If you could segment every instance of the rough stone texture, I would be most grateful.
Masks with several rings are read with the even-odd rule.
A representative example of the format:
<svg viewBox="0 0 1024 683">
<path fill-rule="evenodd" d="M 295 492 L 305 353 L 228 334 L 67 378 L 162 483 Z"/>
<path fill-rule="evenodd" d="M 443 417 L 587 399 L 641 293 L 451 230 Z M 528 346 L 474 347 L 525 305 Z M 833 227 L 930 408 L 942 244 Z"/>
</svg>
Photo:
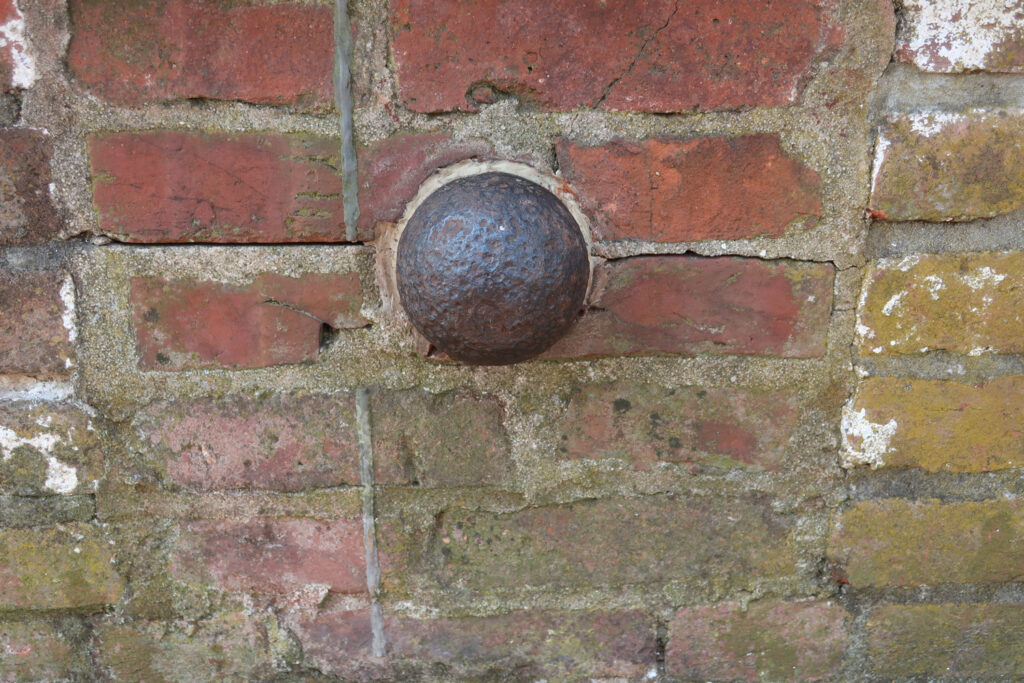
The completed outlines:
<svg viewBox="0 0 1024 683">
<path fill-rule="evenodd" d="M 477 396 L 467 392 L 432 394 L 421 389 L 398 392 L 375 392 L 372 401 L 372 429 L 376 484 L 414 486 L 498 486 L 510 484 L 515 471 L 509 440 L 503 425 L 504 412 L 500 403 L 492 397 Z"/>
<path fill-rule="evenodd" d="M 696 354 L 727 354 L 796 357 L 823 356 L 832 298 L 833 269 L 832 265 L 723 257 L 652 256 L 609 261 L 596 268 L 591 308 L 570 333 L 547 352 L 545 357 L 583 357 L 609 355 Z"/>
<path fill-rule="evenodd" d="M 360 212 L 358 224 L 358 240 L 363 241 L 373 239 L 375 235 L 374 225 L 381 221 L 396 222 L 401 218 L 408 202 L 414 198 L 421 184 L 435 171 L 460 161 L 476 157 L 487 157 L 490 153 L 490 145 L 481 141 L 453 141 L 448 133 L 400 133 L 358 152 L 360 190 L 358 196 Z"/>
<path fill-rule="evenodd" d="M 1024 71 L 1024 8 L 1017 0 L 904 0 L 902 4 L 902 19 L 897 37 L 896 55 L 899 60 L 912 63 L 918 68 L 930 72 L 994 71 L 1019 73 Z"/>
<path fill-rule="evenodd" d="M 32 496 L 0 495 L 0 527 L 45 527 L 67 522 L 87 522 L 95 516 L 96 508 L 93 496 L 89 494 L 76 494 L 72 495 L 48 496 Z"/>
<path fill-rule="evenodd" d="M 770 501 L 759 499 L 706 499 L 660 495 L 641 498 L 612 498 L 555 506 L 532 507 L 514 513 L 500 514 L 451 508 L 436 516 L 428 528 L 418 528 L 381 513 L 380 548 L 384 588 L 398 591 L 419 585 L 441 586 L 454 593 L 495 591 L 526 586 L 616 585 L 713 577 L 718 581 L 741 585 L 752 580 L 796 574 L 797 554 L 793 544 L 794 518 L 772 512 Z"/>
<path fill-rule="evenodd" d="M 517 0 L 511 3 L 477 0 L 467 4 L 439 3 L 428 0 L 395 0 L 391 15 L 393 47 L 402 100 L 416 112 L 475 111 L 481 86 L 511 92 L 546 109 L 569 110 L 583 106 L 625 111 L 674 112 L 695 109 L 731 109 L 760 105 L 786 105 L 795 101 L 818 58 L 839 36 L 827 21 L 829 3 L 804 0 L 773 4 L 744 0 L 724 8 L 713 0 L 682 4 L 661 0 L 639 4 L 625 0 L 615 0 L 601 4 L 582 4 L 568 0 Z M 601 36 L 600 49 L 595 49 L 594 36 Z"/>
<path fill-rule="evenodd" d="M 69 4 L 74 29 L 68 55 L 68 65 L 75 80 L 93 93 L 115 103 L 131 105 L 187 99 L 239 100 L 259 104 L 286 105 L 300 109 L 326 109 L 332 101 L 333 27 L 331 7 L 297 2 L 267 4 L 246 0 L 215 5 L 201 0 L 147 0 L 131 3 L 111 3 L 104 0 L 74 0 Z"/>
<path fill-rule="evenodd" d="M 71 679 L 81 665 L 81 659 L 50 622 L 38 621 L 0 623 L 0 680 L 7 682 L 36 681 L 50 681 Z"/>
<path fill-rule="evenodd" d="M 866 274 L 858 314 L 858 344 L 861 355 L 886 355 L 913 354 L 941 350 L 974 356 L 990 353 L 1019 353 L 1024 351 L 1024 324 L 1021 317 L 1024 306 L 1024 252 L 915 255 L 901 259 L 881 259 L 872 263 Z"/>
<path fill-rule="evenodd" d="M 187 628 L 168 626 L 162 623 L 142 622 L 120 625 L 111 623 L 103 624 L 96 629 L 95 642 L 100 665 L 107 668 L 115 680 L 174 681 L 250 680 L 272 674 L 275 669 L 266 627 L 244 613 L 217 614 L 210 619 L 189 623 Z"/>
<path fill-rule="evenodd" d="M 50 529 L 0 529 L 0 610 L 25 609 L 71 609 L 100 611 L 105 606 L 117 602 L 124 588 L 123 580 L 115 571 L 111 562 L 114 550 L 95 526 L 79 523 L 73 523 Z"/>
<path fill-rule="evenodd" d="M 556 679 L 581 677 L 620 677 L 639 678 L 656 668 L 656 636 L 653 620 L 640 612 L 629 610 L 614 612 L 601 611 L 577 613 L 532 611 L 489 617 L 418 619 L 395 616 L 386 616 L 385 625 L 391 657 L 426 663 L 434 662 L 460 669 L 483 667 L 491 673 L 515 671 L 518 677 L 552 677 Z"/>
<path fill-rule="evenodd" d="M 213 367 L 248 368 L 314 361 L 317 357 L 321 343 L 321 332 L 324 325 L 337 329 L 361 327 L 369 323 L 360 314 L 364 294 L 358 275 L 309 273 L 296 277 L 263 272 L 250 285 L 233 286 L 211 281 L 132 278 L 130 294 L 141 368 L 156 370 L 176 370 Z"/>
<path fill-rule="evenodd" d="M 50 149 L 45 135 L 40 131 L 29 129 L 8 129 L 0 132 L 0 245 L 24 245 L 45 243 L 59 235 L 62 224 L 51 202 L 49 186 L 51 182 L 50 169 Z"/>
<path fill-rule="evenodd" d="M 1018 677 L 1024 669 L 1024 615 L 1019 604 L 940 604 L 936 605 L 883 605 L 874 609 L 868 619 L 867 655 L 872 671 L 879 677 L 904 679 L 909 677 L 980 680 L 1008 680 Z"/>
<path fill-rule="evenodd" d="M 199 490 L 226 489 L 256 489 L 292 491 L 359 483 L 359 453 L 355 433 L 355 402 L 350 394 L 336 395 L 273 394 L 256 397 L 235 395 L 221 399 L 205 399 L 193 401 L 162 401 L 151 404 L 136 415 L 133 426 L 142 439 L 139 457 L 163 460 L 168 480 L 176 485 Z"/>
<path fill-rule="evenodd" d="M 894 116 L 881 127 L 877 144 L 870 203 L 870 210 L 875 218 L 886 220 L 962 221 L 1008 213 L 1024 205 L 1024 118 L 1019 112 L 1000 110 L 975 110 L 964 113 L 934 112 Z"/>
<path fill-rule="evenodd" d="M 1018 580 L 1024 556 L 1024 505 L 1020 500 L 996 500 L 950 504 L 920 503 L 891 499 L 857 503 L 839 517 L 829 545 L 829 556 L 844 567 L 846 579 L 855 587 L 890 585 L 909 586 L 925 584 L 1006 582 Z"/>
<path fill-rule="evenodd" d="M 845 610 L 835 603 L 819 601 L 791 602 L 768 600 L 753 603 L 745 607 L 735 602 L 679 610 L 669 626 L 669 640 L 665 655 L 667 674 L 687 680 L 818 680 L 837 677 L 846 646 Z"/>
<path fill-rule="evenodd" d="M 959 382 L 894 378 L 869 378 L 860 384 L 843 425 L 848 465 L 865 464 L 892 467 L 919 467 L 928 471 L 983 472 L 1024 466 L 1024 434 L 1021 429 L 1024 418 L 1024 408 L 1019 399 L 1024 393 L 1024 376 L 994 377 L 976 386 Z"/>
<path fill-rule="evenodd" d="M 67 276 L 62 272 L 33 270 L 23 271 L 8 270 L 0 265 L 0 325 L 0 373 L 65 374 L 73 356 L 70 322 L 72 314 L 62 297 L 62 288 L 66 288 L 68 297 L 73 295 Z"/>
<path fill-rule="evenodd" d="M 338 141 L 331 138 L 300 135 L 196 133 L 172 131 L 134 131 L 90 136 L 89 147 L 99 228 L 115 239 L 141 243 L 267 243 L 344 241 L 345 231 Z"/>
<path fill-rule="evenodd" d="M 0 493 L 27 496 L 39 496 L 57 494 L 90 493 L 94 491 L 97 481 L 103 476 L 105 452 L 93 421 L 81 408 L 69 403 L 49 403 L 29 401 L 0 402 Z"/>
<path fill-rule="evenodd" d="M 304 518 L 265 518 L 242 521 L 220 521 L 200 520 L 184 524 L 180 530 L 176 551 L 171 559 L 171 573 L 184 581 L 212 584 L 225 591 L 272 595 L 283 595 L 306 590 L 321 590 L 339 593 L 362 593 L 366 591 L 366 557 L 363 541 L 362 521 L 358 519 L 341 519 L 326 521 Z"/>
<path fill-rule="evenodd" d="M 662 242 L 752 238 L 758 236 L 779 237 L 792 229 L 812 227 L 822 212 L 820 175 L 784 152 L 778 134 L 758 134 L 727 138 L 700 138 L 686 141 L 666 138 L 648 139 L 641 143 L 618 141 L 596 147 L 587 147 L 562 139 L 556 146 L 560 172 L 579 194 L 597 240 L 635 239 Z"/>
<path fill-rule="evenodd" d="M 573 393 L 561 427 L 563 434 L 559 451 L 568 458 L 622 459 L 638 470 L 649 469 L 659 462 L 693 463 L 723 467 L 747 467 L 776 471 L 780 469 L 798 414 L 797 397 L 786 391 L 758 392 L 737 389 L 689 387 L 666 389 L 650 384 L 620 382 L 582 387 Z"/>
</svg>

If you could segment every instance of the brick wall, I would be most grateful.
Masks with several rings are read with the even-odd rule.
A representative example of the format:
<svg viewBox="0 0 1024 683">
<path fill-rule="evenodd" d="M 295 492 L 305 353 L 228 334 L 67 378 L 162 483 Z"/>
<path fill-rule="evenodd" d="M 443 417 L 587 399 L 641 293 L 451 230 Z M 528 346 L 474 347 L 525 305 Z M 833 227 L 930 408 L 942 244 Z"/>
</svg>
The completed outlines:
<svg viewBox="0 0 1024 683">
<path fill-rule="evenodd" d="M 607 0 L 356 0 L 336 6 L 321 0 L 0 0 L 0 680 L 126 680 L 130 681 L 1008 679 L 1024 675 L 1024 435 L 1024 237 L 1024 5 L 982 0 L 794 0 Z M 429 356 L 395 307 L 387 276 L 388 239 L 424 180 L 464 160 L 520 162 L 557 179 L 590 221 L 595 287 L 579 324 L 541 358 L 510 367 L 467 367 Z"/>
</svg>

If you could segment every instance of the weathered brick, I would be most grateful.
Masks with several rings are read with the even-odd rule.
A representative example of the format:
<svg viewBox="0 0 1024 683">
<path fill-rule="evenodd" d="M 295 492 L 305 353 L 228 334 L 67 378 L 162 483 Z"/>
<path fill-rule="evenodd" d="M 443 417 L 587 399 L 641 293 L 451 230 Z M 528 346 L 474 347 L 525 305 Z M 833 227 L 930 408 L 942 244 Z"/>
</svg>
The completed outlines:
<svg viewBox="0 0 1024 683">
<path fill-rule="evenodd" d="M 37 78 L 34 53 L 26 35 L 24 17 L 15 0 L 0 0 L 0 24 L 3 28 L 3 38 L 0 44 L 0 91 L 15 88 L 29 88 Z"/>
<path fill-rule="evenodd" d="M 1024 206 L 1024 115 L 1002 110 L 977 110 L 964 113 L 933 112 L 895 116 L 879 130 L 869 210 L 875 218 L 894 221 L 907 220 L 945 221 L 967 220 L 1004 214 Z"/>
<path fill-rule="evenodd" d="M 481 397 L 468 392 L 450 392 L 435 394 L 415 389 L 401 392 L 375 392 L 372 401 L 372 427 L 376 482 L 382 484 L 437 486 L 472 486 L 501 485 L 510 483 L 514 470 L 509 440 L 503 425 L 504 409 L 494 397 Z"/>
<path fill-rule="evenodd" d="M 373 239 L 375 223 L 382 221 L 395 222 L 401 218 L 408 203 L 413 199 L 423 182 L 434 172 L 459 161 L 488 155 L 491 146 L 481 141 L 453 141 L 448 133 L 411 133 L 403 132 L 390 137 L 359 152 L 359 203 L 358 240 L 363 241 Z"/>
<path fill-rule="evenodd" d="M 103 474 L 104 450 L 91 418 L 78 407 L 67 403 L 48 403 L 28 401 L 0 402 L 0 493 L 33 496 L 56 494 L 90 493 L 94 491 L 96 482 Z"/>
<path fill-rule="evenodd" d="M 25 271 L 6 270 L 0 267 L 0 329 L 0 373 L 66 374 L 73 355 L 72 341 L 73 323 L 73 286 L 69 277 L 60 272 L 35 270 Z"/>
<path fill-rule="evenodd" d="M 793 229 L 812 227 L 822 214 L 820 176 L 782 150 L 779 134 L 756 134 L 731 138 L 651 139 L 638 143 L 615 141 L 598 147 L 586 147 L 561 139 L 556 148 L 561 173 L 579 194 L 583 206 L 591 218 L 595 238 L 601 240 L 635 239 L 663 242 L 752 238 L 758 236 L 778 237 Z"/>
<path fill-rule="evenodd" d="M 858 315 L 858 346 L 863 355 L 912 354 L 938 350 L 975 355 L 986 353 L 1024 353 L 1024 324 L 1020 315 L 1024 306 L 1024 252 L 992 253 L 915 255 L 901 259 L 881 259 L 871 264 L 866 275 Z"/>
<path fill-rule="evenodd" d="M 30 129 L 8 129 L 0 133 L 0 245 L 26 245 L 43 243 L 58 236 L 61 229 L 61 222 L 50 200 L 50 149 L 46 137 L 42 132 Z"/>
<path fill-rule="evenodd" d="M 129 3 L 100 0 L 74 0 L 69 4 L 73 29 L 67 62 L 74 78 L 91 92 L 113 102 L 131 105 L 187 99 L 239 100 L 258 104 L 287 105 L 302 109 L 325 109 L 332 100 L 333 24 L 330 6 L 301 2 L 264 3 L 251 0 L 215 4 L 198 0 L 147 0 Z"/>
<path fill-rule="evenodd" d="M 1024 408 L 1018 398 L 1024 394 L 1024 376 L 994 377 L 978 385 L 947 381 L 888 378 L 870 378 L 860 383 L 853 401 L 844 411 L 843 427 L 844 447 L 844 467 L 866 464 L 876 467 L 919 467 L 928 471 L 979 472 L 1024 467 L 1024 431 Z"/>
<path fill-rule="evenodd" d="M 49 496 L 30 496 L 0 495 L 0 527 L 43 527 L 68 522 L 78 521 L 83 522 L 91 520 L 96 514 L 96 507 L 94 497 L 88 494 L 77 494 L 73 495 Z"/>
<path fill-rule="evenodd" d="M 154 402 L 135 415 L 133 426 L 142 439 L 139 457 L 162 461 L 168 480 L 177 485 L 200 490 L 223 489 L 261 489 L 291 491 L 359 483 L 359 455 L 355 432 L 354 400 L 351 395 L 274 394 L 254 397 L 234 395 L 221 399 Z"/>
<path fill-rule="evenodd" d="M 995 71 L 1021 73 L 1024 69 L 1024 8 L 1019 2 L 1007 2 L 999 0 L 904 0 L 897 42 L 896 56 L 901 61 L 908 62 L 925 71 L 934 72 Z"/>
<path fill-rule="evenodd" d="M 534 610 L 490 617 L 417 619 L 398 616 L 385 616 L 385 631 L 391 657 L 427 664 L 434 663 L 448 665 L 469 675 L 480 672 L 481 666 L 489 671 L 515 671 L 519 677 L 552 677 L 562 680 L 596 677 L 639 679 L 656 668 L 657 640 L 653 621 L 638 611 L 553 612 Z"/>
<path fill-rule="evenodd" d="M 642 354 L 727 354 L 793 357 L 814 357 L 823 355 L 832 298 L 833 266 L 824 264 L 721 257 L 656 256 L 631 258 L 605 262 L 595 269 L 595 290 L 589 310 L 566 337 L 546 352 L 545 357 L 575 357 Z"/>
<path fill-rule="evenodd" d="M 669 640 L 666 650 L 666 669 L 669 674 L 687 680 L 817 680 L 836 677 L 846 648 L 845 611 L 837 605 L 821 601 L 788 602 L 769 600 L 752 603 L 748 606 L 732 603 L 681 609 L 669 626 Z"/>
<path fill-rule="evenodd" d="M 1018 580 L 1024 557 L 1024 502 L 1017 500 L 1000 500 L 946 504 L 912 502 L 890 499 L 858 503 L 841 514 L 830 542 L 829 555 L 845 568 L 849 582 L 856 587 L 883 585 L 912 585 L 950 583 L 994 583 Z"/>
<path fill-rule="evenodd" d="M 312 588 L 338 593 L 361 593 L 366 591 L 365 560 L 362 519 L 350 518 L 322 521 L 306 518 L 256 518 L 248 521 L 200 520 L 184 524 L 181 528 L 171 562 L 171 573 L 182 580 L 214 585 L 226 591 L 273 595 L 283 595 Z"/>
<path fill-rule="evenodd" d="M 119 600 L 125 584 L 111 565 L 113 549 L 95 527 L 87 524 L 73 523 L 50 529 L 0 529 L 0 610 L 23 609 L 100 609 Z"/>
<path fill-rule="evenodd" d="M 392 41 L 402 98 L 409 108 L 422 112 L 475 110 L 487 86 L 514 93 L 547 109 L 568 110 L 583 106 L 629 111 L 674 112 L 695 109 L 729 109 L 750 106 L 788 105 L 796 100 L 815 63 L 838 37 L 829 24 L 830 3 L 810 0 L 770 3 L 743 0 L 724 8 L 714 0 L 702 0 L 681 5 L 666 0 L 638 3 L 622 0 L 594 4 L 560 0 L 474 1 L 457 5 L 420 0 L 398 0 L 392 4 Z M 593 37 L 601 36 L 601 49 L 595 49 Z"/>
<path fill-rule="evenodd" d="M 248 285 L 233 286 L 214 281 L 192 280 L 166 280 L 159 278 L 132 278 L 130 289 L 133 321 L 136 330 L 141 369 L 178 370 L 192 368 L 247 368 L 315 361 L 320 348 L 323 325 L 337 329 L 362 327 L 369 323 L 359 314 L 364 294 L 358 275 L 308 273 L 294 278 L 264 272 Z"/>
<path fill-rule="evenodd" d="M 306 664 L 328 675 L 343 676 L 350 680 L 382 679 L 380 666 L 383 662 L 374 662 L 372 657 L 373 631 L 369 609 L 353 609 L 337 603 L 330 603 L 318 609 L 299 611 L 288 615 L 287 625 L 301 645 Z M 376 676 L 359 675 L 371 670 Z"/>
<path fill-rule="evenodd" d="M 339 143 L 332 138 L 299 135 L 200 133 L 159 130 L 92 135 L 88 139 L 99 227 L 117 240 L 145 243 L 174 243 L 189 242 L 242 243 L 333 242 L 345 240 Z"/>
<path fill-rule="evenodd" d="M 873 610 L 867 622 L 867 659 L 874 674 L 879 677 L 900 679 L 919 678 L 923 679 L 1008 680 L 1018 678 L 1024 669 L 1024 613 L 1019 605 L 1001 604 L 943 604 L 939 605 L 882 605 Z"/>
<path fill-rule="evenodd" d="M 71 680 L 83 663 L 72 648 L 51 623 L 38 621 L 0 623 L 0 680 L 7 682 Z"/>
<path fill-rule="evenodd" d="M 265 626 L 244 613 L 225 613 L 200 621 L 190 621 L 186 627 L 155 622 L 138 622 L 121 625 L 108 623 L 97 626 L 95 638 L 99 664 L 107 669 L 115 680 L 172 681 L 251 680 L 272 674 L 275 670 L 272 651 Z"/>
<path fill-rule="evenodd" d="M 759 392 L 730 388 L 684 387 L 669 390 L 649 383 L 619 382 L 581 387 L 573 392 L 562 426 L 561 453 L 570 458 L 613 458 L 625 460 L 636 469 L 648 469 L 658 462 L 700 463 L 705 465 L 729 467 L 744 466 L 775 471 L 779 469 L 796 421 L 798 406 L 796 395 L 786 391 Z"/>
<path fill-rule="evenodd" d="M 797 574 L 797 554 L 792 542 L 796 519 L 773 511 L 769 500 L 754 498 L 683 499 L 661 495 L 648 497 L 593 500 L 564 505 L 539 507 L 501 514 L 452 508 L 421 522 L 381 514 L 380 547 L 383 584 L 387 590 L 427 588 L 490 593 L 526 586 L 614 585 L 700 579 L 714 575 L 717 580 L 741 583 L 759 579 Z"/>
</svg>

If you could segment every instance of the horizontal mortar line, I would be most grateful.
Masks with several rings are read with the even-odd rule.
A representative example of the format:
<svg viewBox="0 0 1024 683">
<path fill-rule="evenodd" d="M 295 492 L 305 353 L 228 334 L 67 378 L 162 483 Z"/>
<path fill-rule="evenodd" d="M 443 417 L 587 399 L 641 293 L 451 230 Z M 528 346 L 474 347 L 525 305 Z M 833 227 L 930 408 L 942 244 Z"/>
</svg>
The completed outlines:
<svg viewBox="0 0 1024 683">
<path fill-rule="evenodd" d="M 876 222 L 870 226 L 864 256 L 869 259 L 899 258 L 916 254 L 976 253 L 980 252 L 1024 250 L 1024 210 L 994 217 L 961 222 L 926 222 L 922 221 Z"/>
<path fill-rule="evenodd" d="M 932 109 L 948 109 L 960 111 L 968 107 L 983 108 L 1024 108 L 1024 74 L 981 72 L 951 73 L 930 73 L 921 71 L 911 64 L 891 63 L 880 79 L 875 97 L 876 116 L 884 119 L 887 115 Z"/>
<path fill-rule="evenodd" d="M 938 351 L 910 356 L 889 357 L 885 358 L 867 356 L 857 357 L 855 364 L 873 377 L 942 380 L 960 381 L 966 383 L 977 383 L 986 379 L 1011 375 L 1024 374 L 1024 354 L 991 354 L 980 356 L 973 356 Z"/>
<path fill-rule="evenodd" d="M 929 472 L 915 468 L 898 468 L 900 469 L 864 471 L 850 474 L 845 486 L 850 498 L 842 507 L 847 509 L 861 502 L 889 500 L 918 503 L 952 504 L 974 502 L 1002 502 L 1024 495 L 1024 469 L 1018 470 L 1008 469 L 995 472 Z"/>
<path fill-rule="evenodd" d="M 1024 604 L 1024 583 L 1017 581 L 1004 582 L 956 583 L 943 583 L 908 586 L 877 586 L 860 588 L 846 587 L 844 595 L 835 600 L 850 603 L 850 608 L 861 609 L 889 605 L 924 606 L 950 604 L 965 605 L 984 604 L 1015 605 Z"/>
</svg>

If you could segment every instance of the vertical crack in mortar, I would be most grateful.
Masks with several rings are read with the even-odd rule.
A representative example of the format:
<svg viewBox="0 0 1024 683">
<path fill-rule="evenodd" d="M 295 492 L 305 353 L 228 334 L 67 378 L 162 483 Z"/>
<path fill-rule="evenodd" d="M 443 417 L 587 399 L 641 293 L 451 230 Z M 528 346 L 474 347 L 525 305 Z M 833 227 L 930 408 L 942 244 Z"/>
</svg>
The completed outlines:
<svg viewBox="0 0 1024 683">
<path fill-rule="evenodd" d="M 369 399 L 369 390 L 361 386 L 356 393 L 356 428 L 359 451 L 363 529 L 366 563 L 366 576 L 367 588 L 371 598 L 372 656 L 383 657 L 385 653 L 385 640 L 382 608 L 379 602 L 379 591 L 380 573 L 375 533 L 375 513 L 373 463 Z"/>
<path fill-rule="evenodd" d="M 335 0 L 334 27 L 335 57 L 333 80 L 335 101 L 339 114 L 341 140 L 342 178 L 342 193 L 345 228 L 345 239 L 350 242 L 357 241 L 357 225 L 359 217 L 357 163 L 354 144 L 353 115 L 354 104 L 351 88 L 351 59 L 353 48 L 348 12 L 347 0 Z"/>
</svg>

